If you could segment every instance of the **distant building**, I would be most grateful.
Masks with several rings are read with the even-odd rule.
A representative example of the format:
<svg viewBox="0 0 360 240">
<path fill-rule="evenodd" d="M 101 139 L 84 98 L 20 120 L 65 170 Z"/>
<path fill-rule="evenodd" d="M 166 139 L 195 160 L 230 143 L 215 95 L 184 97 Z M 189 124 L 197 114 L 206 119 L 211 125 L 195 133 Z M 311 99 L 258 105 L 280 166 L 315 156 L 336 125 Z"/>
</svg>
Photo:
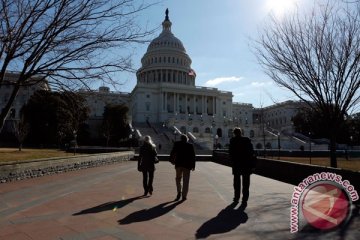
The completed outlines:
<svg viewBox="0 0 360 240">
<path fill-rule="evenodd" d="M 192 61 L 187 53 L 183 44 L 171 31 L 172 24 L 166 11 L 165 19 L 162 24 L 162 31 L 159 36 L 152 40 L 141 60 L 141 65 L 136 74 L 136 85 L 131 93 L 113 92 L 105 85 L 96 90 L 79 90 L 78 92 L 85 98 L 90 109 L 90 116 L 88 122 L 93 136 L 100 136 L 104 107 L 108 104 L 118 105 L 123 103 L 129 107 L 129 122 L 137 131 L 138 135 L 149 134 L 145 128 L 151 126 L 156 129 L 168 130 L 168 140 L 180 133 L 185 133 L 193 140 L 205 148 L 212 149 L 214 144 L 226 145 L 231 137 L 233 128 L 237 126 L 244 130 L 244 135 L 252 139 L 254 147 L 261 149 L 265 146 L 269 148 L 277 148 L 281 144 L 280 148 L 299 148 L 305 142 L 294 140 L 292 135 L 293 131 L 292 117 L 297 113 L 299 109 L 305 107 L 302 103 L 294 101 L 288 101 L 261 108 L 254 108 L 252 104 L 233 102 L 233 96 L 232 92 L 206 87 L 196 86 L 196 72 L 191 66 Z M 16 117 L 20 109 L 27 101 L 34 91 L 40 88 L 50 89 L 44 84 L 24 88 L 14 104 L 14 111 L 12 117 Z M 6 89 L 11 87 L 2 87 L 0 96 L 5 100 L 8 96 Z M 11 74 L 7 77 L 11 79 Z"/>
<path fill-rule="evenodd" d="M 106 105 L 123 105 L 130 106 L 130 93 L 116 92 L 110 91 L 109 87 L 101 86 L 98 91 L 90 91 L 82 89 L 77 92 L 85 98 L 88 107 L 90 111 L 89 118 L 87 122 L 90 128 L 90 132 L 93 137 L 99 137 L 101 134 L 101 127 L 103 116 L 104 110 Z M 129 114 L 128 117 L 130 124 L 131 122 L 131 114 Z"/>
<path fill-rule="evenodd" d="M 91 112 L 89 122 L 92 129 L 99 129 L 106 104 L 126 104 L 129 108 L 129 122 L 136 128 L 150 124 L 156 127 L 165 127 L 171 132 L 187 134 L 205 147 L 212 148 L 214 143 L 227 144 L 232 136 L 232 130 L 236 125 L 244 129 L 244 135 L 252 139 L 254 146 L 263 147 L 265 137 L 265 145 L 271 148 L 276 147 L 277 140 L 276 133 L 291 133 L 293 128 L 291 119 L 303 105 L 298 102 L 288 101 L 260 109 L 253 108 L 252 104 L 232 102 L 233 96 L 232 92 L 206 87 L 196 86 L 196 72 L 191 67 L 192 60 L 187 53 L 183 44 L 171 31 L 172 24 L 167 13 L 162 24 L 162 31 L 159 36 L 152 40 L 141 60 L 141 65 L 136 74 L 137 81 L 132 93 L 112 92 L 106 87 L 100 87 L 98 91 L 79 91 L 86 99 Z"/>
<path fill-rule="evenodd" d="M 38 90 L 45 90 L 50 91 L 50 87 L 46 79 L 42 79 L 44 78 L 40 76 L 38 77 L 33 77 L 29 83 L 23 86 L 21 86 L 15 100 L 12 105 L 10 110 L 7 116 L 5 124 L 3 130 L 8 131 L 12 131 L 12 126 L 10 126 L 10 122 L 16 120 L 20 119 L 20 112 L 22 108 L 28 101 L 33 94 Z M 0 87 L 0 109 L 3 109 L 6 105 L 12 93 L 14 86 L 16 83 L 19 76 L 19 72 L 6 72 L 4 80 Z"/>
</svg>

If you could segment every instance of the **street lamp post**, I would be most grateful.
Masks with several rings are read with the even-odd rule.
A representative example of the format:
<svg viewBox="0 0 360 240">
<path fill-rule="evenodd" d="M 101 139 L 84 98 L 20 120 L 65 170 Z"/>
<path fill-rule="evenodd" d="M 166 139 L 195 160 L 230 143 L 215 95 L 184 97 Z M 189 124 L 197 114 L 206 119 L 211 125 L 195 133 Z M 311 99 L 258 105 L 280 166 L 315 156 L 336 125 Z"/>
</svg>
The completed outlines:
<svg viewBox="0 0 360 240">
<path fill-rule="evenodd" d="M 129 136 L 130 147 L 130 151 L 132 148 L 132 137 L 133 137 L 131 133 Z"/>
<path fill-rule="evenodd" d="M 350 153 L 348 150 L 347 156 L 347 160 L 350 160 L 350 158 L 353 148 L 352 144 L 353 140 L 353 136 L 351 134 L 350 139 Z"/>
<path fill-rule="evenodd" d="M 177 132 L 175 129 L 174 134 L 175 138 L 175 142 L 176 142 Z"/>
<path fill-rule="evenodd" d="M 280 131 L 278 134 L 278 159 L 280 159 L 280 151 L 281 147 L 280 140 Z"/>
<path fill-rule="evenodd" d="M 77 140 L 77 131 L 75 130 L 73 130 L 74 142 L 74 155 L 76 155 Z"/>
<path fill-rule="evenodd" d="M 219 136 L 216 134 L 214 138 L 215 140 L 214 148 L 217 149 L 218 144 L 218 140 Z"/>
<path fill-rule="evenodd" d="M 309 157 L 310 165 L 312 161 L 311 154 L 312 156 L 311 142 L 311 132 L 309 132 L 309 150 L 310 154 L 309 152 Z"/>
</svg>

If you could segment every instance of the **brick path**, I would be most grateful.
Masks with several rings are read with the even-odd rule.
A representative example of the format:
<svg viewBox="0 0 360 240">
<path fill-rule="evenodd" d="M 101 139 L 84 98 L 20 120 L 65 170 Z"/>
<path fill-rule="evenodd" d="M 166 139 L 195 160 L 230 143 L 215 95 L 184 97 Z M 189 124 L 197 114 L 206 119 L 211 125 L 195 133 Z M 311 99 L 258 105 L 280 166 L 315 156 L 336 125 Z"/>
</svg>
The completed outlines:
<svg viewBox="0 0 360 240">
<path fill-rule="evenodd" d="M 122 239 L 140 240 L 145 239 L 254 239 L 360 239 L 360 222 L 359 215 L 355 216 L 344 232 L 336 231 L 325 233 L 302 233 L 290 234 L 289 229 L 289 220 L 290 202 L 293 186 L 256 175 L 252 175 L 249 205 L 244 212 L 236 210 L 238 206 L 231 205 L 232 195 L 232 179 L 231 170 L 227 167 L 207 162 L 198 162 L 196 171 L 192 172 L 188 200 L 184 202 L 173 202 L 176 194 L 173 166 L 166 162 L 158 163 L 154 183 L 154 194 L 150 197 L 142 197 L 141 174 L 137 172 L 135 161 L 112 165 L 15 182 L 0 185 L 0 239 L 25 240 L 32 239 L 36 240 L 49 239 L 75 240 L 95 239 L 99 240 Z"/>
</svg>

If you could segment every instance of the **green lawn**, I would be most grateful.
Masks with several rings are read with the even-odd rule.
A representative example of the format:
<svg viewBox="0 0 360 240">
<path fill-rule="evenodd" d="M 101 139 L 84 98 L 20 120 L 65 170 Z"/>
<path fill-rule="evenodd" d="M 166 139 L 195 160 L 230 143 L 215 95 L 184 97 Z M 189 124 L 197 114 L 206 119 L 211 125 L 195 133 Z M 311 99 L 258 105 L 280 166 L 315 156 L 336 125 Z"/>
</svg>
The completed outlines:
<svg viewBox="0 0 360 240">
<path fill-rule="evenodd" d="M 349 158 L 349 161 L 344 158 L 337 158 L 337 163 L 339 168 L 351 170 L 356 171 L 360 171 L 360 158 Z M 319 157 L 315 157 L 317 158 L 312 157 L 311 160 L 311 164 L 315 165 L 324 166 L 330 166 L 330 160 L 329 158 Z M 310 158 L 290 157 L 280 157 L 280 160 L 288 161 L 293 162 L 304 163 L 309 164 L 310 162 Z M 276 157 L 271 158 L 276 160 L 279 158 L 277 157 Z M 269 158 L 271 157 L 266 157 Z"/>
<path fill-rule="evenodd" d="M 64 151 L 55 149 L 31 149 L 25 148 L 20 151 L 19 152 L 17 148 L 0 148 L 0 163 L 2 162 L 15 161 L 25 161 L 37 159 L 47 158 L 58 157 L 69 156 L 73 156 L 73 153 L 68 153 Z"/>
<path fill-rule="evenodd" d="M 30 160 L 47 158 L 56 157 L 73 156 L 73 153 L 67 153 L 67 152 L 55 149 L 30 149 L 26 148 L 19 152 L 17 148 L 0 148 L 0 162 L 19 161 L 25 161 Z M 348 161 L 344 158 L 338 158 L 338 167 L 343 169 L 347 169 L 355 171 L 360 171 L 360 158 L 350 158 Z M 311 163 L 315 165 L 326 166 L 330 166 L 330 162 L 329 158 L 315 158 L 311 158 Z M 280 160 L 310 164 L 310 159 L 308 158 L 284 157 L 281 157 Z M 278 159 L 276 156 L 272 159 Z"/>
</svg>

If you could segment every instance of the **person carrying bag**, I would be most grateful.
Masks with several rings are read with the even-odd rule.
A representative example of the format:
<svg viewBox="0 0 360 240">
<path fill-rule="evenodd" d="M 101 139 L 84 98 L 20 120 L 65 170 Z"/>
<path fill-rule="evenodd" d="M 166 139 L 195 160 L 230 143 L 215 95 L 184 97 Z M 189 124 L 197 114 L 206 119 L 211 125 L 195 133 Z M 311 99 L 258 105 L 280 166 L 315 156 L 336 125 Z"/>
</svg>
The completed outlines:
<svg viewBox="0 0 360 240">
<path fill-rule="evenodd" d="M 153 192 L 153 181 L 155 168 L 155 164 L 159 162 L 158 158 L 157 157 L 156 145 L 152 142 L 152 140 L 150 136 L 145 136 L 144 138 L 144 142 L 140 149 L 138 161 L 138 171 L 142 172 L 143 176 L 143 180 L 144 196 L 148 196 L 148 192 L 151 196 Z"/>
</svg>

